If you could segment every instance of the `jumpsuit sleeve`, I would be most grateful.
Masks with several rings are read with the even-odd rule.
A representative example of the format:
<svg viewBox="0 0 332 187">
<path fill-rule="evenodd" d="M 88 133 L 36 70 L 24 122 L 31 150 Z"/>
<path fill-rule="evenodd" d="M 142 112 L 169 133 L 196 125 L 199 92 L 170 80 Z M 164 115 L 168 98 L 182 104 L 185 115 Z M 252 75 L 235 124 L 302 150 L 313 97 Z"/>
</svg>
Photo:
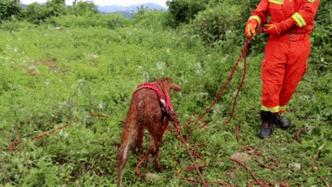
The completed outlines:
<svg viewBox="0 0 332 187">
<path fill-rule="evenodd" d="M 303 27 L 307 25 L 308 23 L 312 23 L 317 13 L 320 2 L 320 0 L 303 0 L 305 1 L 303 5 L 292 15 L 292 17 L 295 21 L 297 26 L 299 27 Z"/>
<path fill-rule="evenodd" d="M 252 13 L 248 20 L 248 21 L 253 19 L 257 21 L 259 25 L 262 23 L 267 23 L 267 16 L 269 4 L 268 6 L 268 0 L 260 0 L 260 1 L 257 6 L 255 10 Z"/>
</svg>

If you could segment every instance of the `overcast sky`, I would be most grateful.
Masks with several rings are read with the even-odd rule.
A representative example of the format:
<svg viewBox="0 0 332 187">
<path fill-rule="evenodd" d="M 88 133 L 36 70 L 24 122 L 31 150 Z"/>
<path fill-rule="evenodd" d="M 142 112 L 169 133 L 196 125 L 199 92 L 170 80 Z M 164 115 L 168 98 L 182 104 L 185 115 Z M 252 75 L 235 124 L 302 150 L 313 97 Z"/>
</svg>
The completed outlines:
<svg viewBox="0 0 332 187">
<path fill-rule="evenodd" d="M 93 1 L 95 4 L 100 5 L 120 5 L 124 6 L 141 4 L 151 2 L 151 3 L 155 3 L 164 6 L 166 6 L 166 0 L 81 0 L 84 1 Z M 45 3 L 48 0 L 21 0 L 21 3 L 25 4 L 29 4 L 33 2 Z M 65 0 L 66 4 L 68 5 L 72 4 L 73 0 Z"/>
</svg>

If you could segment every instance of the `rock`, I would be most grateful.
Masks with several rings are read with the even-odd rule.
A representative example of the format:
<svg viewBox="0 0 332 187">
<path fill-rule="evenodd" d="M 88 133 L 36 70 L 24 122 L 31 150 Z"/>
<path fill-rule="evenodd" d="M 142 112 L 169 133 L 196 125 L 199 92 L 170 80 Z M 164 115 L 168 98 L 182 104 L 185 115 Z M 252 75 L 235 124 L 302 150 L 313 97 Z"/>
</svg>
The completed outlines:
<svg viewBox="0 0 332 187">
<path fill-rule="evenodd" d="M 54 30 L 63 30 L 63 27 L 54 27 Z"/>
<path fill-rule="evenodd" d="M 234 154 L 230 156 L 230 159 L 240 161 L 238 162 L 245 163 L 250 160 L 250 155 L 249 155 L 245 152 L 238 152 L 234 153 Z"/>
<path fill-rule="evenodd" d="M 98 55 L 94 54 L 88 54 L 87 57 L 88 60 L 93 60 L 91 61 L 96 60 L 98 59 Z"/>
<path fill-rule="evenodd" d="M 234 180 L 236 176 L 233 170 L 227 170 L 224 172 L 224 176 L 225 175 L 229 178 L 233 180 L 233 178 Z"/>
<path fill-rule="evenodd" d="M 27 73 L 32 76 L 37 76 L 35 75 L 39 74 L 39 71 L 36 65 L 32 64 L 30 65 L 29 65 L 27 69 Z"/>
<path fill-rule="evenodd" d="M 145 176 L 145 180 L 149 181 L 153 181 L 161 179 L 160 178 L 160 176 L 154 173 L 146 173 Z"/>
<path fill-rule="evenodd" d="M 301 170 L 301 164 L 299 163 L 291 163 L 287 166 L 290 168 L 296 171 Z"/>
<path fill-rule="evenodd" d="M 273 186 L 276 187 L 289 187 L 291 186 L 287 183 L 289 182 L 278 182 Z"/>
</svg>

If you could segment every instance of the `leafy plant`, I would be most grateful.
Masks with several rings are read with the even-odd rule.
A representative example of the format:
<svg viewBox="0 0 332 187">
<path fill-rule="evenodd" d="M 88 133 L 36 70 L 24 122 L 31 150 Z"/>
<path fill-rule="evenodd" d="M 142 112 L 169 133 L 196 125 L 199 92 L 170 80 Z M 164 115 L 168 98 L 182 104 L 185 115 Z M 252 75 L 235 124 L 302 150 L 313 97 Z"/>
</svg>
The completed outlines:
<svg viewBox="0 0 332 187">
<path fill-rule="evenodd" d="M 239 28 L 239 24 L 241 19 L 241 6 L 232 5 L 234 6 L 230 6 L 226 9 L 222 6 L 218 6 L 213 8 L 209 8 L 203 11 L 199 12 L 197 16 L 193 22 L 193 27 L 197 34 L 201 36 L 206 43 L 212 43 L 218 40 L 225 40 L 227 32 L 236 32 L 236 29 Z"/>
<path fill-rule="evenodd" d="M 13 16 L 19 16 L 21 13 L 21 8 L 18 2 L 14 0 L 2 0 L 0 3 L 0 20 L 2 21 L 7 19 Z"/>
<path fill-rule="evenodd" d="M 69 13 L 77 16 L 81 16 L 85 15 L 86 16 L 95 15 L 97 12 L 97 6 L 90 2 L 81 2 L 81 1 L 76 3 L 68 10 L 69 12 Z"/>
<path fill-rule="evenodd" d="M 172 26 L 177 26 L 183 23 L 187 23 L 194 19 L 198 12 L 199 12 L 205 9 L 206 7 L 207 0 L 174 0 L 170 1 L 167 1 L 168 8 L 169 14 L 169 22 L 168 24 Z"/>
<path fill-rule="evenodd" d="M 237 11 L 243 11 L 238 1 L 215 1 L 205 4 L 206 9 L 196 14 L 193 20 L 174 29 L 164 26 L 165 13 L 150 11 L 141 11 L 130 20 L 113 14 L 65 15 L 48 17 L 35 24 L 17 20 L 8 20 L 2 23 L 0 27 L 0 185 L 7 186 L 95 186 L 114 185 L 116 176 L 115 167 L 117 151 L 121 132 L 132 94 L 138 83 L 170 75 L 182 88 L 182 92 L 172 95 L 173 105 L 182 124 L 203 112 L 213 99 L 218 89 L 226 79 L 230 69 L 240 53 L 244 20 L 225 12 L 218 6 L 212 7 L 214 3 L 224 3 L 224 7 Z M 325 59 L 329 59 L 328 47 L 323 55 L 319 48 L 329 46 L 327 35 L 323 33 L 322 24 L 318 21 L 317 33 L 313 34 L 313 54 L 306 76 L 299 86 L 289 106 L 289 113 L 285 114 L 292 120 L 293 127 L 287 131 L 275 130 L 272 138 L 262 141 L 256 135 L 260 127 L 259 113 L 261 88 L 260 63 L 263 57 L 262 50 L 257 50 L 248 56 L 247 78 L 240 94 L 234 118 L 227 126 L 228 113 L 243 67 L 238 68 L 230 85 L 222 98 L 202 122 L 195 122 L 187 126 L 182 125 L 182 132 L 204 159 L 206 164 L 202 169 L 203 176 L 211 182 L 222 181 L 235 186 L 246 186 L 252 179 L 247 170 L 230 160 L 230 156 L 240 152 L 248 157 L 247 165 L 258 178 L 280 186 L 285 183 L 291 186 L 324 186 L 326 182 L 331 183 L 331 108 L 331 69 L 325 65 L 319 68 L 317 59 L 319 55 Z M 137 156 L 130 153 L 124 176 L 124 184 L 128 186 L 190 186 L 183 177 L 198 177 L 192 172 L 183 171 L 192 164 L 183 145 L 178 141 L 173 132 L 170 125 L 159 154 L 164 168 L 157 174 L 150 163 L 142 171 L 158 175 L 156 180 L 147 181 L 136 177 L 133 170 L 137 161 Z M 211 32 L 217 28 L 219 38 L 212 37 L 212 45 L 207 45 L 203 40 L 202 29 L 194 30 L 205 24 L 203 20 L 208 21 L 206 26 Z M 235 22 L 224 25 L 219 15 L 224 15 Z M 319 17 L 327 27 L 325 18 Z M 247 20 L 247 15 L 240 18 Z M 214 22 L 222 27 L 215 27 Z M 41 10 L 47 6 L 40 5 Z M 258 46 L 252 46 L 251 51 Z"/>
</svg>

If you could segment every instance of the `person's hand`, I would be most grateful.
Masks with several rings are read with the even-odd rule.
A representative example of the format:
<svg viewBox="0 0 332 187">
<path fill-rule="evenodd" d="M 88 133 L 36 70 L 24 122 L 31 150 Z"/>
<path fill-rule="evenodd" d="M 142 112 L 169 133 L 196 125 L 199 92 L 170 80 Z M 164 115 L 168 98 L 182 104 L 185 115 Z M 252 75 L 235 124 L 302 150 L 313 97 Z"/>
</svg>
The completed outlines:
<svg viewBox="0 0 332 187">
<path fill-rule="evenodd" d="M 281 34 L 283 30 L 280 23 L 276 23 L 272 24 L 267 24 L 263 26 L 263 31 L 269 34 L 270 35 L 279 35 Z"/>
<path fill-rule="evenodd" d="M 279 35 L 286 31 L 294 25 L 295 25 L 295 21 L 291 18 L 288 19 L 278 23 L 268 24 L 264 25 L 263 28 L 263 32 L 265 32 L 271 35 Z"/>
<path fill-rule="evenodd" d="M 245 34 L 247 38 L 253 38 L 256 34 L 256 29 L 258 25 L 257 21 L 253 19 L 252 19 L 248 21 L 245 28 Z"/>
</svg>

